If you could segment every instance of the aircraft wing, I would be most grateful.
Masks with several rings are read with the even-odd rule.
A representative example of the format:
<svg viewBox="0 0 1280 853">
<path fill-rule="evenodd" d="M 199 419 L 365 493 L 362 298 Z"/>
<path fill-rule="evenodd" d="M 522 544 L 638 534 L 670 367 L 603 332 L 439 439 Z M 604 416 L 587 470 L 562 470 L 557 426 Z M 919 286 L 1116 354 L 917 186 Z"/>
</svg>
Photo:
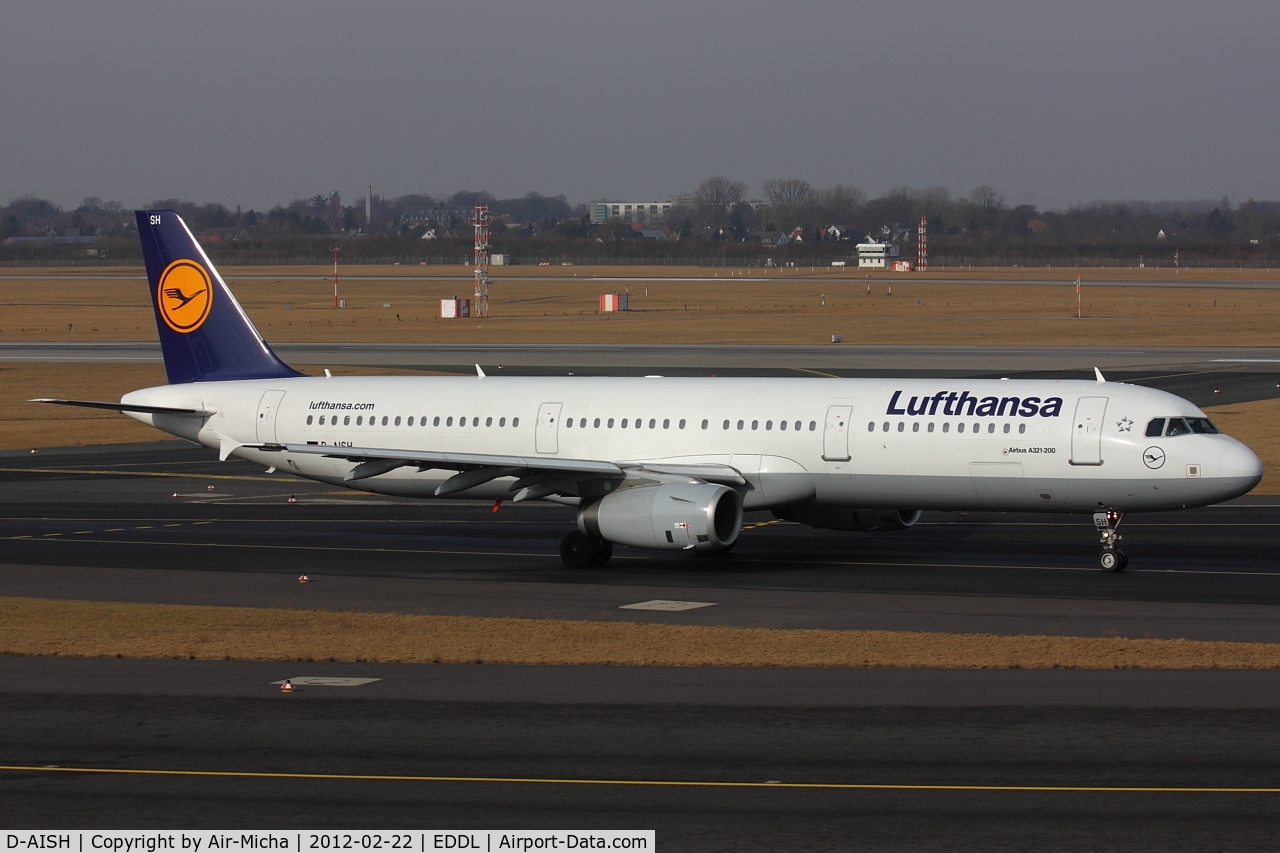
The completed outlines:
<svg viewBox="0 0 1280 853">
<path fill-rule="evenodd" d="M 259 443 L 239 446 L 262 451 L 320 455 L 359 463 L 343 477 L 348 482 L 384 474 L 396 469 L 412 465 L 424 470 L 434 468 L 459 471 L 435 490 L 437 497 L 463 491 L 502 477 L 517 477 L 511 489 L 518 492 L 514 499 L 520 501 L 556 494 L 578 495 L 578 483 L 584 480 L 620 480 L 648 474 L 682 477 L 738 485 L 746 483 L 738 471 L 727 465 L 664 465 L 594 460 L 358 447 L 340 447 L 329 445 Z"/>
</svg>

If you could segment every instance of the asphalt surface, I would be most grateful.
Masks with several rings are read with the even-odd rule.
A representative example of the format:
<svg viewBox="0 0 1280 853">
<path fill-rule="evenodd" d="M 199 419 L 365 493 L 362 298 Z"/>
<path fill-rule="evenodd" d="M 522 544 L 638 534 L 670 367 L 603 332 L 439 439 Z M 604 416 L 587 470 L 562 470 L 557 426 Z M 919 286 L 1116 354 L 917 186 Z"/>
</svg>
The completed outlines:
<svg viewBox="0 0 1280 853">
<path fill-rule="evenodd" d="M 434 827 L 655 828 L 661 850 L 886 850 L 1275 849 L 1279 793 L 1237 790 L 1280 787 L 1280 678 L 1271 672 L 955 671 L 522 667 L 0 658 L 0 765 L 0 785 L 0 823 L 6 827 L 401 828 Z M 245 462 L 217 463 L 211 451 L 167 441 L 150 445 L 0 453 L 0 594 L 112 600 L 333 608 L 790 627 L 846 627 L 1280 641 L 1280 498 L 1246 498 L 1225 506 L 1127 519 L 1121 529 L 1133 563 L 1121 576 L 1095 570 L 1096 538 L 1087 517 L 932 512 L 913 530 L 887 535 L 816 532 L 756 514 L 732 555 L 714 560 L 619 550 L 607 569 L 573 573 L 560 564 L 555 548 L 573 513 L 551 504 L 488 506 L 386 499 L 271 475 Z M 1269 397 L 1267 369 L 1202 373 L 1186 393 L 1203 404 Z M 456 781 L 96 774 L 92 769 L 453 777 Z M 592 781 L 860 784 L 933 787 L 812 788 L 585 784 Z M 283 696 L 271 682 L 308 676 L 379 678 L 359 687 L 308 686 Z M 619 605 L 660 598 L 714 603 L 679 613 L 619 610 Z"/>
</svg>

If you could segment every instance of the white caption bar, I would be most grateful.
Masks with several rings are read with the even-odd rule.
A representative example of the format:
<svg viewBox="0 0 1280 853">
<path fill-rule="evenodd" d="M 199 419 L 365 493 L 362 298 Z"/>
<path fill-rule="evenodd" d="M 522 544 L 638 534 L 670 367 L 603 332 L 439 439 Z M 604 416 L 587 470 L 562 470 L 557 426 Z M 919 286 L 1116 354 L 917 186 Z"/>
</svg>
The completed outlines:
<svg viewBox="0 0 1280 853">
<path fill-rule="evenodd" d="M 655 830 L 545 830 L 315 831 L 215 831 L 211 830 L 157 831 L 68 831 L 8 830 L 3 833 L 3 851 L 70 851 L 74 853 L 221 853 L 251 851 L 290 851 L 297 853 L 328 851 L 403 851 L 417 853 L 440 850 L 492 853 L 506 851 L 626 850 L 651 852 L 657 848 Z"/>
</svg>

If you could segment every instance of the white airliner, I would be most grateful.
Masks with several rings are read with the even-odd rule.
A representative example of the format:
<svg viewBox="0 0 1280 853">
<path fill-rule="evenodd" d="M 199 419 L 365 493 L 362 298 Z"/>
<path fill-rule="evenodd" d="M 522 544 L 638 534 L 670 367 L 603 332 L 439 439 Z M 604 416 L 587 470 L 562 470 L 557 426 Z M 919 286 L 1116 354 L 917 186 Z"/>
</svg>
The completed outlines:
<svg viewBox="0 0 1280 853">
<path fill-rule="evenodd" d="M 42 401 L 107 408 L 218 451 L 322 482 L 388 495 L 556 501 L 578 507 L 577 528 L 562 540 L 561 556 L 573 568 L 604 565 L 615 543 L 662 550 L 724 551 L 737 542 L 744 510 L 760 510 L 816 528 L 889 532 L 913 527 L 924 510 L 980 510 L 1091 513 L 1101 537 L 1100 567 L 1121 572 L 1127 563 L 1116 528 L 1125 513 L 1204 506 L 1247 494 L 1262 478 L 1262 464 L 1246 445 L 1219 432 L 1196 405 L 1163 391 L 1103 381 L 1012 380 L 498 377 L 391 377 L 309 377 L 282 364 L 262 338 L 176 212 L 149 209 L 137 215 L 169 385 L 130 392 L 118 403 L 59 400 Z"/>
</svg>

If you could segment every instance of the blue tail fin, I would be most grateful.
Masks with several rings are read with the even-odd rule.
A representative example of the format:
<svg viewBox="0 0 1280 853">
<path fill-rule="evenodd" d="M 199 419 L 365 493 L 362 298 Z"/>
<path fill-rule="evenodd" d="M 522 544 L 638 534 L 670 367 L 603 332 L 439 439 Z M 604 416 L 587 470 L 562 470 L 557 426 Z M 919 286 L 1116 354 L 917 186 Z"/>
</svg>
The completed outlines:
<svg viewBox="0 0 1280 853">
<path fill-rule="evenodd" d="M 264 341 L 176 211 L 167 210 L 136 210 L 137 221 L 168 379 L 171 384 L 205 381 L 280 378 L 304 375 L 285 365 Z"/>
</svg>

